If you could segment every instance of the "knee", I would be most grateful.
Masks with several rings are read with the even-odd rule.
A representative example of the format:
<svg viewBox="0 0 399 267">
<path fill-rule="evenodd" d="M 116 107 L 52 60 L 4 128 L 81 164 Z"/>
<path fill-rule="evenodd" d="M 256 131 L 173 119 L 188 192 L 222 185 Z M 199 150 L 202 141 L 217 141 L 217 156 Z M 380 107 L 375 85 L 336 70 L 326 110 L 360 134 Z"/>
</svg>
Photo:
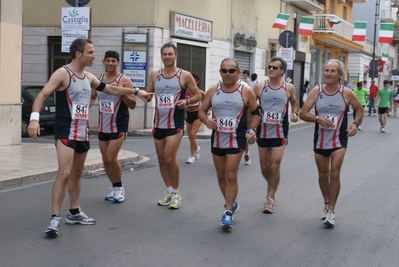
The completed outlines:
<svg viewBox="0 0 399 267">
<path fill-rule="evenodd" d="M 236 184 L 237 182 L 237 173 L 236 173 L 232 171 L 231 172 L 227 172 L 225 176 L 226 181 L 231 184 Z"/>
<path fill-rule="evenodd" d="M 103 157 L 103 163 L 109 165 L 114 164 L 118 161 L 116 159 L 112 157 L 106 156 L 107 157 Z"/>
</svg>

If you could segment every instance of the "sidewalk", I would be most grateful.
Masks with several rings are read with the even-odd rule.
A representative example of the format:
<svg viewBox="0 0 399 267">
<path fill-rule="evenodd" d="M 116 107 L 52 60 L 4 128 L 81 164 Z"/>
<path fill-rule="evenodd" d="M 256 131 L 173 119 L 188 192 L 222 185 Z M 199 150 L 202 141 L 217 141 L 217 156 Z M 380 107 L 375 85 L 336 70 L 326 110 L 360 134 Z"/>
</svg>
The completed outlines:
<svg viewBox="0 0 399 267">
<path fill-rule="evenodd" d="M 20 145 L 0 146 L 0 160 L 1 164 L 0 171 L 0 190 L 7 187 L 24 185 L 29 183 L 49 180 L 54 179 L 57 173 L 58 167 L 56 152 L 54 144 L 32 143 L 23 143 Z M 99 149 L 90 149 L 86 159 L 84 172 L 96 170 L 103 167 L 101 154 Z M 136 161 L 139 156 L 137 153 L 124 150 L 121 150 L 118 156 L 119 162 L 123 164 Z M 204 125 L 202 125 L 197 135 L 197 139 L 210 139 L 211 131 Z M 152 129 L 130 131 L 129 135 L 151 135 Z M 295 123 L 290 123 L 290 130 L 313 124 L 302 121 Z M 186 132 L 184 138 L 188 138 Z"/>
</svg>

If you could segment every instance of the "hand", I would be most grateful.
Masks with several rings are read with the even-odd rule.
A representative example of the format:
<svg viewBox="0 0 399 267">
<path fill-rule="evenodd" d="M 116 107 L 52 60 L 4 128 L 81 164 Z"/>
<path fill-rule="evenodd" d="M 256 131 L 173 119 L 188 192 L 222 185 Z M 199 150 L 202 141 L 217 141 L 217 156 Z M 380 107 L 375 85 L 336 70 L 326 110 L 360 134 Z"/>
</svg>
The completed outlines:
<svg viewBox="0 0 399 267">
<path fill-rule="evenodd" d="M 180 109 L 185 109 L 187 106 L 187 101 L 186 99 L 183 99 L 179 100 L 176 104 L 176 106 Z"/>
<path fill-rule="evenodd" d="M 138 95 L 137 95 L 142 101 L 147 102 L 151 101 L 153 95 L 155 95 L 155 93 L 149 93 L 143 90 L 139 90 L 138 93 Z"/>
<path fill-rule="evenodd" d="M 37 138 L 39 134 L 40 136 L 40 125 L 38 121 L 36 120 L 31 120 L 28 126 L 28 132 L 29 136 L 33 138 L 35 141 Z"/>
<path fill-rule="evenodd" d="M 353 123 L 349 125 L 346 131 L 347 131 L 347 136 L 350 137 L 354 136 L 357 132 L 358 127 L 357 124 Z"/>
<path fill-rule="evenodd" d="M 334 123 L 331 119 L 324 117 L 320 116 L 317 121 L 319 125 L 325 128 L 329 128 L 333 127 Z"/>
<path fill-rule="evenodd" d="M 298 120 L 298 115 L 296 113 L 292 113 L 290 117 L 290 120 L 293 122 L 297 122 Z"/>
<path fill-rule="evenodd" d="M 210 118 L 206 120 L 205 124 L 207 127 L 207 128 L 212 130 L 216 129 L 216 118 Z"/>
</svg>

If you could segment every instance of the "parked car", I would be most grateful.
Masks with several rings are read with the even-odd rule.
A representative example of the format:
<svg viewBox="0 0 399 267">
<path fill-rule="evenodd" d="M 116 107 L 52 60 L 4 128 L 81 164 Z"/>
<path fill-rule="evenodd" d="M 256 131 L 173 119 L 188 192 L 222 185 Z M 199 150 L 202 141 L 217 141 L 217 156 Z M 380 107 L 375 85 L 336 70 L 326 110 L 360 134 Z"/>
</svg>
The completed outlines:
<svg viewBox="0 0 399 267">
<path fill-rule="evenodd" d="M 22 110 L 21 131 L 21 135 L 24 137 L 28 136 L 27 129 L 30 119 L 30 115 L 32 111 L 32 105 L 34 100 L 40 91 L 42 90 L 43 86 L 28 85 L 26 86 L 21 86 L 21 94 Z M 40 125 L 46 132 L 51 134 L 54 133 L 55 113 L 56 109 L 54 96 L 50 95 L 46 100 L 43 105 L 40 111 Z"/>
</svg>

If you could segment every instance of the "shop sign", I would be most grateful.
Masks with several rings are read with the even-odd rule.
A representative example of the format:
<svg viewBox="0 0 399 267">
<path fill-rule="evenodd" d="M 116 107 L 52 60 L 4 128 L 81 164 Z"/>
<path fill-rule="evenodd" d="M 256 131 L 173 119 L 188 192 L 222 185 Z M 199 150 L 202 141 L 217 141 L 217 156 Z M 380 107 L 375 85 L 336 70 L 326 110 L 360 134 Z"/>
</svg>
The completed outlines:
<svg viewBox="0 0 399 267">
<path fill-rule="evenodd" d="M 207 42 L 212 41 L 212 21 L 210 21 L 190 16 L 185 15 L 171 11 L 170 20 L 171 36 L 179 37 Z"/>
<path fill-rule="evenodd" d="M 63 9 L 62 7 L 61 22 L 61 30 L 64 31 L 69 30 L 69 31 L 73 30 L 86 31 L 90 30 L 90 8 L 88 7 L 80 7 L 68 8 L 64 7 Z"/>
<path fill-rule="evenodd" d="M 234 49 L 237 50 L 248 52 L 255 52 L 255 47 L 256 49 L 257 45 L 256 35 L 246 31 L 237 29 L 233 29 L 232 32 L 232 38 Z"/>
<path fill-rule="evenodd" d="M 87 39 L 89 38 L 88 31 L 63 31 L 62 34 L 62 41 L 61 52 L 64 52 L 69 53 L 70 51 L 70 46 L 72 42 L 76 39 L 81 38 Z"/>
</svg>

